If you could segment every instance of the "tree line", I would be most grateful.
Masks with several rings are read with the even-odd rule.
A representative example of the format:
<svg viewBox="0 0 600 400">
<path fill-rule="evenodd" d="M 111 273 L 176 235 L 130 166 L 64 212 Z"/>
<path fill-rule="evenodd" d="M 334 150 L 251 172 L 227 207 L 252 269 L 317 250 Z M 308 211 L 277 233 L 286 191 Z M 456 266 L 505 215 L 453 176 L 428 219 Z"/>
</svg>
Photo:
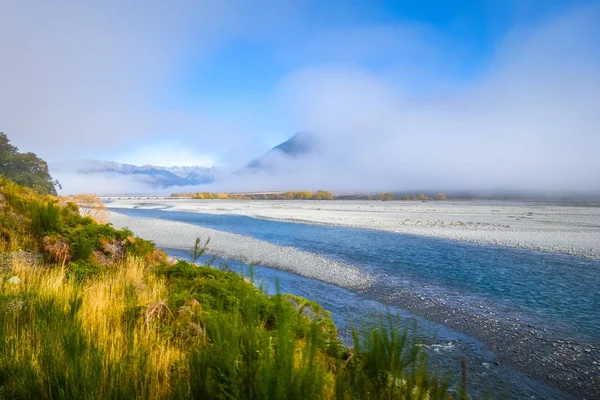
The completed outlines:
<svg viewBox="0 0 600 400">
<path fill-rule="evenodd" d="M 320 190 L 316 192 L 306 191 L 291 191 L 280 193 L 247 193 L 243 194 L 229 193 L 213 193 L 209 192 L 191 193 L 173 193 L 170 197 L 189 197 L 202 200 L 209 199 L 232 200 L 334 200 L 335 196 L 328 191 Z"/>
<path fill-rule="evenodd" d="M 393 200 L 416 201 L 426 201 L 431 199 L 423 193 L 417 195 L 407 194 L 402 195 L 391 193 L 379 193 L 372 195 L 356 197 L 340 196 L 334 196 L 330 191 L 320 190 L 316 192 L 304 191 L 292 191 L 277 193 L 249 193 L 241 194 L 220 192 L 220 193 L 203 192 L 195 193 L 173 193 L 170 197 L 190 197 L 193 199 L 207 200 L 211 199 L 230 200 L 337 200 L 370 200 L 389 201 Z M 445 193 L 439 193 L 432 197 L 435 200 L 447 200 Z"/>
</svg>

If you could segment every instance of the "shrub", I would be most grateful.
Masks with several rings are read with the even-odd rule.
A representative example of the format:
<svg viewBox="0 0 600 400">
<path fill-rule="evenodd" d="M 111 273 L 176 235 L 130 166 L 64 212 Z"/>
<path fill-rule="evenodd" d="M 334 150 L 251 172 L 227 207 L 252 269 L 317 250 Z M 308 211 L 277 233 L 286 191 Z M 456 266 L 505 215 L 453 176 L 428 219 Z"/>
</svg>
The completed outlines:
<svg viewBox="0 0 600 400">
<path fill-rule="evenodd" d="M 336 389 L 351 394 L 352 398 L 362 399 L 401 398 L 448 398 L 448 392 L 449 380 L 441 381 L 428 375 L 426 371 L 427 356 L 420 350 L 418 343 L 409 341 L 408 330 L 400 331 L 396 328 L 392 317 L 388 315 L 387 319 L 380 319 L 379 325 L 371 328 L 363 328 L 362 332 L 355 330 L 353 334 L 354 347 L 346 365 L 337 376 L 336 383 Z"/>
<path fill-rule="evenodd" d="M 103 271 L 102 267 L 96 265 L 84 260 L 79 260 L 77 261 L 73 261 L 68 264 L 66 270 L 66 274 L 69 279 L 73 279 L 76 283 L 81 283 L 93 278 L 99 277 Z"/>
<path fill-rule="evenodd" d="M 34 233 L 40 236 L 49 233 L 56 232 L 60 226 L 60 207 L 56 205 L 54 201 L 49 200 L 32 201 L 30 205 L 30 212 L 32 229 Z"/>
<path fill-rule="evenodd" d="M 148 257 L 152 256 L 155 250 L 155 246 L 154 242 L 139 238 L 135 238 L 131 235 L 128 235 L 126 239 L 126 246 L 125 244 L 126 253 L 130 255 L 148 260 Z"/>
<path fill-rule="evenodd" d="M 375 198 L 378 200 L 384 201 L 388 201 L 393 200 L 394 196 L 393 193 L 378 193 Z"/>
</svg>

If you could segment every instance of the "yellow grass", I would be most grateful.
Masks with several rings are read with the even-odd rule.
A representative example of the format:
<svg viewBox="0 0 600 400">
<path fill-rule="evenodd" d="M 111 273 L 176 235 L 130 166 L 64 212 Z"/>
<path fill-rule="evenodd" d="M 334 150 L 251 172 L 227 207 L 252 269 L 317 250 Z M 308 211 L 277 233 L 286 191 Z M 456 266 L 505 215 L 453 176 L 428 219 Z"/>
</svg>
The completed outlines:
<svg viewBox="0 0 600 400">
<path fill-rule="evenodd" d="M 76 315 L 84 330 L 87 339 L 98 347 L 103 356 L 103 376 L 109 388 L 109 371 L 114 370 L 127 359 L 143 354 L 147 355 L 147 361 L 143 363 L 144 369 L 140 374 L 139 379 L 144 381 L 148 389 L 147 398 L 163 398 L 171 392 L 169 375 L 175 366 L 180 364 L 186 367 L 178 373 L 187 374 L 187 364 L 182 362 L 186 355 L 174 344 L 164 337 L 152 323 L 146 323 L 143 317 L 134 317 L 133 331 L 126 324 L 126 312 L 139 307 L 142 316 L 148 305 L 166 300 L 166 289 L 164 281 L 151 274 L 144 274 L 145 266 L 142 260 L 130 257 L 107 273 L 104 279 L 94 281 L 79 288 L 71 281 L 66 278 L 65 269 L 61 267 L 48 268 L 48 266 L 33 268 L 14 256 L 11 273 L 21 279 L 23 283 L 16 285 L 5 285 L 4 294 L 26 298 L 28 293 L 43 301 L 52 299 L 65 312 L 69 312 L 74 297 L 79 297 L 82 303 Z M 23 329 L 15 329 L 13 337 L 5 345 L 12 346 L 12 354 L 14 362 L 21 362 L 31 359 L 35 365 L 41 350 L 40 333 L 35 324 L 26 324 Z M 35 321 L 35 315 L 30 315 L 30 321 Z M 16 301 L 14 307 L 20 307 Z"/>
</svg>

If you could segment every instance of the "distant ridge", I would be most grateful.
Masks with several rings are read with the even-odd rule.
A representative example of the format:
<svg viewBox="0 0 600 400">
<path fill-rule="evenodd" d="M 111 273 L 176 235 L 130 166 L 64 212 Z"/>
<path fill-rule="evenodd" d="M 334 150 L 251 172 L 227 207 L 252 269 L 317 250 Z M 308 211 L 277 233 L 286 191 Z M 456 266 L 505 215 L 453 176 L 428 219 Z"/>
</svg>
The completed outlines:
<svg viewBox="0 0 600 400">
<path fill-rule="evenodd" d="M 50 165 L 52 171 L 62 173 L 74 173 L 91 175 L 110 174 L 114 174 L 136 176 L 141 176 L 145 177 L 150 185 L 154 187 L 187 186 L 207 184 L 215 181 L 223 171 L 218 167 L 180 166 L 167 167 L 161 166 L 147 165 L 139 166 L 108 161 L 96 160 L 74 160 L 54 163 Z"/>
</svg>

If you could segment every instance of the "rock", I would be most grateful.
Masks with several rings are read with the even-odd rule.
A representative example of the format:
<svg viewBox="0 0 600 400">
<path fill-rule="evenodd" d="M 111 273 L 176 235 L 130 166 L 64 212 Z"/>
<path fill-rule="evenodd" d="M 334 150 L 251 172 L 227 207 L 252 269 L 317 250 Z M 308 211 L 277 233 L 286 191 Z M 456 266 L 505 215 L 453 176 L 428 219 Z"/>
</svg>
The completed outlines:
<svg viewBox="0 0 600 400">
<path fill-rule="evenodd" d="M 18 285 L 22 283 L 22 281 L 18 276 L 14 276 L 7 280 L 7 284 L 16 285 Z"/>
</svg>

